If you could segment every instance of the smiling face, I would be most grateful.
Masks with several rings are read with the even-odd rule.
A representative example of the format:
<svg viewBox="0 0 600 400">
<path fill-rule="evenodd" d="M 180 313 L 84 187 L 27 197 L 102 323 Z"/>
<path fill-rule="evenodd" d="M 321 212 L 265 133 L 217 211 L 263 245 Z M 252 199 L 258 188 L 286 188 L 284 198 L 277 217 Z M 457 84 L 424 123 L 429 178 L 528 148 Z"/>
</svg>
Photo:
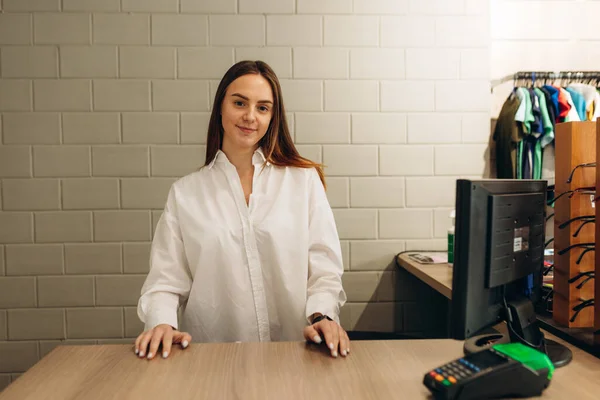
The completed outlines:
<svg viewBox="0 0 600 400">
<path fill-rule="evenodd" d="M 273 113 L 273 94 L 269 82 L 259 74 L 247 74 L 236 79 L 228 86 L 221 108 L 221 116 L 224 133 L 222 147 L 225 152 L 229 151 L 252 150 L 256 149 L 258 143 L 267 132 Z"/>
</svg>

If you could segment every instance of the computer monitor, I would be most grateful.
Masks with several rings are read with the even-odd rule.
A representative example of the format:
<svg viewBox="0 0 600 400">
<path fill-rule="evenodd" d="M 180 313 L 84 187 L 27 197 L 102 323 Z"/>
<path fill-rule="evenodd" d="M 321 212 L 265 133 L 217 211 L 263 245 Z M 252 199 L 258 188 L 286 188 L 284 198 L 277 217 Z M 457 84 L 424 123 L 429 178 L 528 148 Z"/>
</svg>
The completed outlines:
<svg viewBox="0 0 600 400">
<path fill-rule="evenodd" d="M 534 304 L 541 294 L 545 233 L 545 215 L 547 182 L 540 180 L 510 180 L 506 179 L 478 180 L 458 179 L 456 185 L 456 219 L 450 330 L 452 339 L 465 340 L 464 353 L 479 351 L 499 342 L 519 342 L 547 353 L 557 368 L 571 361 L 572 355 L 568 348 L 545 338 L 538 325 Z M 481 334 L 500 322 L 505 322 L 509 334 L 494 333 Z"/>
</svg>

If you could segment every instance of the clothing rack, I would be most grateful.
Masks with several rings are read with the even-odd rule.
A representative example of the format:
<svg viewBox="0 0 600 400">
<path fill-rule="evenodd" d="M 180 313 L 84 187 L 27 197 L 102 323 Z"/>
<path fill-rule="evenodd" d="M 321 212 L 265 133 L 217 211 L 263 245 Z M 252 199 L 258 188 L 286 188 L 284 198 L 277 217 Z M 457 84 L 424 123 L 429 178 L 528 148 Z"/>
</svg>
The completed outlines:
<svg viewBox="0 0 600 400">
<path fill-rule="evenodd" d="M 557 80 L 559 79 L 564 80 L 587 81 L 600 80 L 600 71 L 524 71 L 520 71 L 510 75 L 508 75 L 496 80 L 491 80 L 491 89 L 492 89 L 506 82 L 512 81 L 516 82 L 521 81 L 525 81 L 535 83 L 536 80 Z"/>
</svg>

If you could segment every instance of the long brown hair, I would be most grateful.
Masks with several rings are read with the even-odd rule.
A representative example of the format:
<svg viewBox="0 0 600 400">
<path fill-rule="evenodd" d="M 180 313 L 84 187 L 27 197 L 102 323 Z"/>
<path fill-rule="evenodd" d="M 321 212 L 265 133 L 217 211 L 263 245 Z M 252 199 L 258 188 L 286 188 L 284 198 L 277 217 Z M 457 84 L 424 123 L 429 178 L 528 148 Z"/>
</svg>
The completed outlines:
<svg viewBox="0 0 600 400">
<path fill-rule="evenodd" d="M 235 79 L 248 74 L 259 74 L 269 82 L 273 93 L 273 114 L 267 131 L 263 138 L 259 141 L 258 146 L 262 149 L 267 161 L 276 166 L 288 166 L 304 168 L 316 168 L 322 183 L 326 187 L 322 165 L 300 156 L 291 138 L 289 130 L 283 103 L 282 92 L 278 78 L 270 66 L 263 61 L 240 61 L 232 66 L 225 74 L 218 87 L 214 101 L 208 128 L 205 166 L 211 162 L 221 148 L 224 134 L 221 117 L 222 104 L 228 87 Z"/>
</svg>

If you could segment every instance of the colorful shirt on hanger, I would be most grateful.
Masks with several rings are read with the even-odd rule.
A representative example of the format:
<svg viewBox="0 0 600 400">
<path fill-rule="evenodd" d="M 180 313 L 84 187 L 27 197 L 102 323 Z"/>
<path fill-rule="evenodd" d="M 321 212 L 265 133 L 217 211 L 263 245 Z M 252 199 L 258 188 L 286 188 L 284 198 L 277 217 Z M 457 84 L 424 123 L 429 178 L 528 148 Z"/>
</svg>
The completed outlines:
<svg viewBox="0 0 600 400">
<path fill-rule="evenodd" d="M 539 88 L 534 88 L 533 90 L 540 108 L 541 122 L 543 133 L 535 142 L 534 150 L 534 154 L 533 179 L 542 179 L 542 171 L 543 149 L 554 140 L 554 125 L 551 119 L 548 111 L 546 97 L 543 91 Z"/>
<path fill-rule="evenodd" d="M 568 91 L 571 96 L 573 104 L 577 112 L 580 121 L 586 121 L 586 103 L 584 98 L 582 94 L 575 90 L 569 87 L 565 88 L 565 90 Z"/>
<path fill-rule="evenodd" d="M 543 92 L 546 102 L 546 109 L 549 115 L 550 121 L 554 131 L 554 128 L 556 121 L 557 110 L 554 105 L 551 93 L 550 92 L 546 87 L 543 87 L 539 89 Z"/>
<path fill-rule="evenodd" d="M 559 91 L 556 87 L 550 85 L 546 85 L 542 87 L 549 93 L 553 105 L 554 115 L 555 115 L 554 122 L 558 122 L 559 114 L 560 110 L 559 107 L 558 97 Z"/>
<path fill-rule="evenodd" d="M 564 119 L 564 122 L 568 122 L 581 121 L 579 114 L 575 106 L 571 95 L 569 91 L 565 90 L 564 88 L 560 88 L 561 93 L 563 94 L 565 98 L 567 103 L 570 107 L 568 112 Z"/>
<path fill-rule="evenodd" d="M 554 86 L 558 92 L 557 97 L 559 113 L 558 114 L 558 118 L 559 118 L 557 122 L 564 122 L 571 109 L 571 106 L 567 98 L 568 92 L 564 91 L 561 87 Z"/>
<path fill-rule="evenodd" d="M 543 91 L 539 88 L 535 88 L 534 91 L 538 99 L 540 107 L 542 123 L 543 130 L 543 134 L 540 138 L 540 144 L 542 148 L 551 143 L 554 139 L 554 125 L 552 122 L 550 114 L 547 106 L 546 97 Z"/>
<path fill-rule="evenodd" d="M 530 133 L 530 126 L 534 119 L 531 111 L 532 107 L 531 100 L 528 90 L 525 88 L 520 87 L 516 89 L 516 94 L 520 101 L 519 107 L 515 115 L 514 120 L 522 123 L 525 135 Z"/>
<path fill-rule="evenodd" d="M 594 86 L 586 84 L 580 83 L 571 83 L 567 88 L 577 92 L 582 95 L 585 103 L 585 120 L 583 117 L 582 120 L 595 121 L 594 116 L 596 105 L 596 97 L 598 94 L 598 92 Z"/>
<path fill-rule="evenodd" d="M 529 95 L 531 100 L 532 108 L 531 113 L 532 111 L 533 120 L 530 125 L 531 133 L 536 138 L 540 137 L 543 133 L 543 128 L 541 120 L 541 114 L 539 98 L 536 95 L 533 88 L 528 88 Z"/>
</svg>

